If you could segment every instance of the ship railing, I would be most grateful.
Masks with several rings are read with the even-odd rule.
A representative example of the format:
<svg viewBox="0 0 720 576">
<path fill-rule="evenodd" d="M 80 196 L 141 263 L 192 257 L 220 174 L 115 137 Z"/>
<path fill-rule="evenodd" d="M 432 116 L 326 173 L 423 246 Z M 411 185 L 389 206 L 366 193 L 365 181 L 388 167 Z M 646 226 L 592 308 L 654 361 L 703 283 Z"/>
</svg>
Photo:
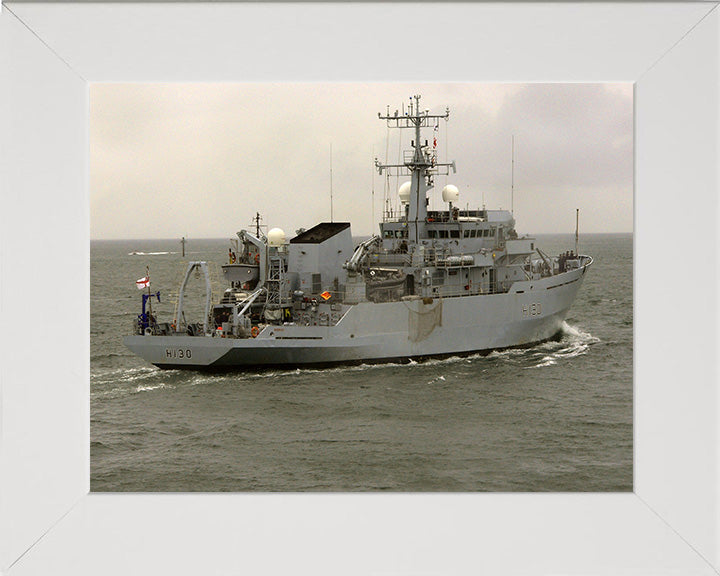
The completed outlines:
<svg viewBox="0 0 720 576">
<path fill-rule="evenodd" d="M 436 298 L 438 297 L 447 298 L 460 297 L 472 295 L 483 295 L 502 294 L 508 292 L 512 283 L 508 281 L 496 281 L 479 284 L 468 284 L 469 288 L 465 290 L 465 285 L 449 285 L 442 283 L 431 283 L 430 288 L 431 296 Z M 398 287 L 378 287 L 373 289 L 373 296 L 372 301 L 381 302 L 400 301 L 405 294 L 398 294 Z M 346 290 L 339 290 L 337 291 L 330 291 L 331 297 L 326 302 L 332 305 L 345 302 Z"/>
<path fill-rule="evenodd" d="M 138 317 L 132 321 L 132 333 L 136 335 L 166 335 L 171 333 L 171 324 L 168 322 L 157 322 L 153 317 L 145 321 Z"/>
<path fill-rule="evenodd" d="M 398 209 L 391 207 L 383 211 L 383 222 L 395 222 L 404 221 L 406 216 L 405 209 Z"/>
<path fill-rule="evenodd" d="M 372 299 L 368 293 L 368 299 L 377 303 L 386 302 L 399 301 L 404 295 L 403 287 L 392 286 L 388 287 L 382 287 L 372 288 Z"/>
<path fill-rule="evenodd" d="M 132 322 L 132 334 L 138 335 L 142 335 L 143 333 L 143 328 L 141 320 L 139 318 L 135 318 Z"/>
<path fill-rule="evenodd" d="M 411 262 L 411 257 L 408 253 L 403 253 L 381 252 L 383 253 L 371 255 L 368 260 L 371 267 L 374 265 L 381 266 L 409 266 Z"/>
<path fill-rule="evenodd" d="M 446 289 L 433 292 L 432 297 L 451 298 L 481 295 L 506 294 L 510 288 L 507 286 L 502 286 L 501 283 L 496 283 L 492 285 L 486 285 L 482 287 L 480 285 L 471 287 L 470 290 L 464 290 L 464 287 L 458 287 L 454 286 Z"/>
<path fill-rule="evenodd" d="M 426 222 L 444 222 L 455 221 L 447 210 L 428 210 L 426 218 Z M 487 215 L 485 210 L 458 209 L 457 216 L 460 218 L 475 218 L 484 221 Z"/>
<path fill-rule="evenodd" d="M 472 295 L 486 295 L 507 293 L 511 284 L 497 281 L 491 283 L 475 284 L 467 285 L 469 289 L 465 289 L 465 285 L 431 284 L 432 297 L 441 297 L 445 298 L 458 297 Z"/>
<path fill-rule="evenodd" d="M 443 251 L 438 252 L 436 249 L 426 249 L 424 263 L 427 266 L 431 266 L 439 268 L 460 268 L 474 266 L 474 258 L 473 254 L 466 254 L 463 252 L 459 254 L 450 254 Z"/>
</svg>

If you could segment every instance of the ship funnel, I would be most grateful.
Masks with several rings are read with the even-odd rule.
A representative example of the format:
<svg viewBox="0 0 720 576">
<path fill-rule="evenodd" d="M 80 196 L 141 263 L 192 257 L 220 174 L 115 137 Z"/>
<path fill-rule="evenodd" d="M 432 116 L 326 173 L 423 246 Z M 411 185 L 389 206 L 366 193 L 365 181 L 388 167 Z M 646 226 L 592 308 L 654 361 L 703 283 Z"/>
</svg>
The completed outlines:
<svg viewBox="0 0 720 576">
<path fill-rule="evenodd" d="M 400 200 L 402 204 L 409 204 L 410 199 L 411 187 L 411 182 L 408 181 L 404 183 L 399 187 L 398 192 Z"/>
<path fill-rule="evenodd" d="M 446 185 L 442 191 L 442 200 L 447 203 L 456 203 L 459 198 L 459 191 L 457 187 L 453 185 Z"/>
</svg>

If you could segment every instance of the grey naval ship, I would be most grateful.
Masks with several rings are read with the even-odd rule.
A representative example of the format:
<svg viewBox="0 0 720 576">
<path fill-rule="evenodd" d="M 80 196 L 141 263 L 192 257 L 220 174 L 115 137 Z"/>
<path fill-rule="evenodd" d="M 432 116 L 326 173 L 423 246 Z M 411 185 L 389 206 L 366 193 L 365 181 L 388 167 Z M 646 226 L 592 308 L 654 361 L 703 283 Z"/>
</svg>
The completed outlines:
<svg viewBox="0 0 720 576">
<path fill-rule="evenodd" d="M 429 210 L 428 194 L 438 176 L 455 173 L 455 162 L 439 162 L 436 140 L 422 140 L 423 132 L 437 127 L 449 118 L 449 108 L 439 115 L 420 108 L 420 96 L 414 96 L 402 112 L 377 114 L 389 127 L 412 131 L 411 145 L 397 165 L 374 161 L 379 173 L 408 179 L 399 188 L 400 210 L 385 210 L 378 233 L 354 247 L 350 223 L 324 221 L 286 241 L 285 233 L 276 227 L 263 234 L 259 225 L 253 230 L 241 230 L 233 240 L 221 272 L 229 285 L 217 302 L 213 302 L 208 261 L 189 261 L 178 293 L 173 316 L 161 323 L 152 312 L 152 300 L 160 294 L 142 293 L 142 309 L 124 343 L 133 352 L 158 367 L 177 369 L 241 369 L 247 367 L 300 366 L 416 360 L 531 345 L 557 335 L 593 258 L 577 254 L 577 227 L 574 249 L 553 257 L 540 250 L 534 237 L 517 235 L 512 210 L 458 209 L 459 191 L 451 184 L 441 190 L 445 210 Z M 195 323 L 185 319 L 186 287 L 192 273 L 205 275 L 204 314 Z"/>
</svg>

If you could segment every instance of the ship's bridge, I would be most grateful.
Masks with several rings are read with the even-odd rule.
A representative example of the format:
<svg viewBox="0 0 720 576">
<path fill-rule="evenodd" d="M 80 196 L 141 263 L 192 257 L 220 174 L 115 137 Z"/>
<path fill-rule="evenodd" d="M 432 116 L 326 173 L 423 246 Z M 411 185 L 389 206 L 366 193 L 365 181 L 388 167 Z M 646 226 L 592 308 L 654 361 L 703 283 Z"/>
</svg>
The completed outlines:
<svg viewBox="0 0 720 576">
<path fill-rule="evenodd" d="M 503 210 L 463 210 L 455 209 L 451 211 L 429 211 L 423 225 L 420 229 L 420 238 L 432 240 L 473 239 L 486 239 L 481 242 L 482 247 L 504 245 L 506 240 L 518 238 L 514 228 L 515 222 L 511 212 Z M 387 219 L 380 225 L 384 248 L 389 249 L 398 248 L 401 241 L 406 247 L 408 236 L 408 227 L 406 218 Z"/>
</svg>

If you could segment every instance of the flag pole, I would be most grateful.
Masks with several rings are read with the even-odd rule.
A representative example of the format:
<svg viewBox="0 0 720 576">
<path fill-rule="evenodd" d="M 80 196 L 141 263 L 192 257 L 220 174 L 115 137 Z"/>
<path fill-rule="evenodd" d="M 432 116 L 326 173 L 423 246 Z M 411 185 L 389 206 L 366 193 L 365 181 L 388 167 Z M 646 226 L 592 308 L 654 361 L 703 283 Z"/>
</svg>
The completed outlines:
<svg viewBox="0 0 720 576">
<path fill-rule="evenodd" d="M 579 209 L 580 208 L 576 209 L 576 220 L 575 241 L 575 252 L 576 258 L 578 255 L 578 239 L 579 219 Z"/>
<path fill-rule="evenodd" d="M 511 140 L 511 213 L 514 217 L 514 133 Z"/>
<path fill-rule="evenodd" d="M 332 142 L 330 145 L 330 218 L 331 224 L 333 221 L 333 185 L 332 154 Z"/>
<path fill-rule="evenodd" d="M 148 303 L 148 326 L 152 329 L 152 310 L 150 284 L 149 270 L 149 266 L 146 266 L 147 289 Z"/>
</svg>

